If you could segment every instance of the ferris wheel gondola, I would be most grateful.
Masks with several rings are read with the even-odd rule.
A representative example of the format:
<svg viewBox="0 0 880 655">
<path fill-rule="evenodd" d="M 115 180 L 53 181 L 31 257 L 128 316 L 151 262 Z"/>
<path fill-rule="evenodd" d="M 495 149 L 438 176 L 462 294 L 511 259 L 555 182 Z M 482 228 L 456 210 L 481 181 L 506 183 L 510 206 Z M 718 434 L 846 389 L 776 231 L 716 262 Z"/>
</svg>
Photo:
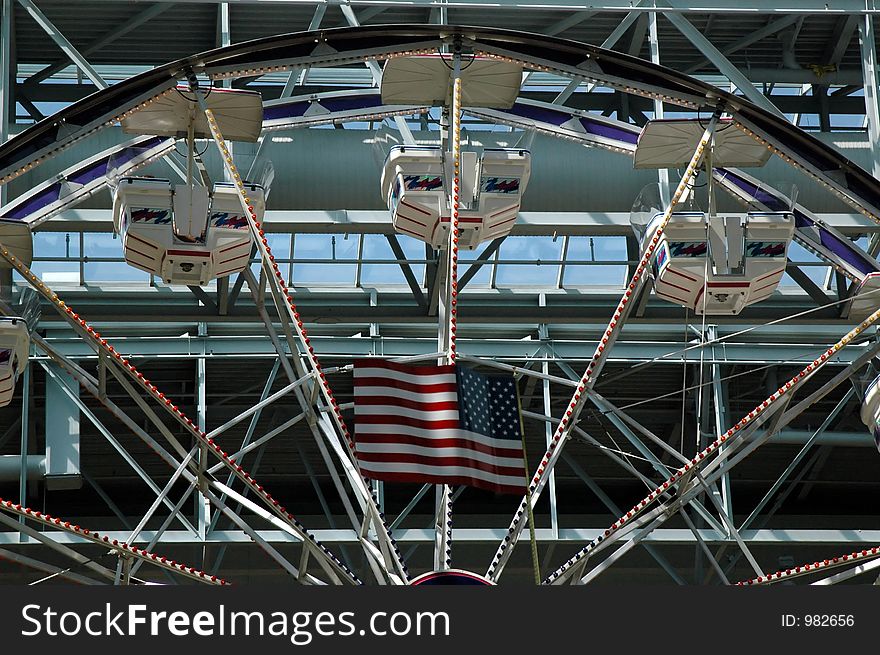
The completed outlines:
<svg viewBox="0 0 880 655">
<path fill-rule="evenodd" d="M 688 308 L 699 314 L 720 315 L 737 315 L 747 306 L 765 299 L 775 291 L 785 272 L 788 248 L 795 230 L 794 214 L 789 211 L 767 211 L 742 213 L 715 212 L 714 181 L 712 175 L 706 175 L 709 194 L 709 211 L 680 211 L 674 207 L 665 228 L 657 232 L 669 203 L 651 196 L 638 198 L 630 218 L 644 249 L 651 239 L 656 239 L 656 250 L 651 264 L 655 291 L 659 297 Z M 700 119 L 650 120 L 640 135 L 634 158 L 634 168 L 676 168 L 686 165 L 704 129 Z M 739 130 L 727 130 L 722 126 L 715 131 L 707 149 L 705 169 L 711 171 L 713 166 L 763 166 L 769 158 L 769 151 Z"/>
<path fill-rule="evenodd" d="M 195 160 L 194 143 L 196 138 L 211 138 L 210 129 L 195 97 L 188 91 L 179 89 L 122 120 L 123 130 L 128 133 L 185 138 L 187 149 L 187 179 L 185 184 L 172 185 L 169 180 L 143 177 L 121 177 L 116 184 L 113 207 L 114 229 L 121 235 L 126 263 L 160 277 L 165 283 L 204 286 L 214 279 L 244 270 L 249 260 L 252 238 L 235 186 L 230 183 L 209 184 L 205 179 L 197 180 L 194 175 Z M 221 127 L 231 140 L 256 141 L 261 131 L 262 105 L 260 93 L 212 88 L 205 101 Z M 261 221 L 265 208 L 265 190 L 259 185 L 247 184 L 251 204 Z"/>
<path fill-rule="evenodd" d="M 391 148 L 384 163 L 380 185 L 382 196 L 392 214 L 392 223 L 397 231 L 425 242 L 435 248 L 446 249 L 453 210 L 450 199 L 454 196 L 458 199 L 459 248 L 474 249 L 482 242 L 509 234 L 517 217 L 530 174 L 531 156 L 529 150 L 505 148 L 462 149 L 457 170 L 452 167 L 452 154 L 442 146 L 400 145 Z M 383 102 L 393 104 L 437 105 L 448 108 L 452 69 L 450 63 L 442 55 L 392 58 L 387 62 L 383 73 L 381 90 Z M 518 94 L 522 77 L 522 66 L 474 56 L 461 66 L 462 103 L 472 107 L 511 108 Z"/>
</svg>

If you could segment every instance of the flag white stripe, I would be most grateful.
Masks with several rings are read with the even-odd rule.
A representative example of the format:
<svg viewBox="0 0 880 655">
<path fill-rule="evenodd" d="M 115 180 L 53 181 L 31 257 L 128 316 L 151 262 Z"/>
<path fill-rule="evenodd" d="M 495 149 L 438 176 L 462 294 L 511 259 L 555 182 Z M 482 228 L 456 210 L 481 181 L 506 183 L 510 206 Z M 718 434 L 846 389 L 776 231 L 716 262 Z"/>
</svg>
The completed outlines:
<svg viewBox="0 0 880 655">
<path fill-rule="evenodd" d="M 388 423 L 380 424 L 358 424 L 358 434 L 396 434 L 433 439 L 464 438 L 495 448 L 521 448 L 521 441 L 517 439 L 502 439 L 487 437 L 481 434 L 453 428 L 430 430 L 426 430 L 412 426 L 395 424 L 391 416 Z"/>
<path fill-rule="evenodd" d="M 428 421 L 451 420 L 459 420 L 459 414 L 458 410 L 444 410 L 414 409 L 403 407 L 380 405 L 355 405 L 355 414 L 362 416 L 372 415 L 373 416 L 379 416 L 383 415 L 392 418 L 396 416 L 400 416 Z"/>
<path fill-rule="evenodd" d="M 404 453 L 442 458 L 447 457 L 457 457 L 470 459 L 501 467 L 524 468 L 522 457 L 500 457 L 464 447 L 428 447 L 399 443 L 384 443 L 380 444 L 366 443 L 360 443 L 356 445 L 357 453 L 382 453 L 393 455 Z M 370 466 L 373 461 L 364 461 L 364 466 Z"/>
<path fill-rule="evenodd" d="M 498 475 L 470 467 L 450 466 L 434 466 L 414 463 L 396 462 L 374 462 L 361 462 L 361 469 L 368 478 L 370 472 L 379 473 L 409 473 L 452 477 L 456 476 L 467 477 L 482 480 L 491 484 L 521 487 L 525 487 L 525 478 L 518 476 L 508 476 Z"/>
<path fill-rule="evenodd" d="M 421 402 L 458 402 L 458 396 L 455 391 L 426 393 L 406 390 L 383 386 L 357 386 L 357 393 L 359 397 L 379 396 L 399 398 Z"/>
<path fill-rule="evenodd" d="M 454 372 L 447 374 L 411 374 L 384 368 L 359 367 L 354 369 L 354 379 L 363 378 L 381 378 L 400 381 L 415 384 L 425 385 L 434 384 L 456 384 L 456 376 Z"/>
</svg>

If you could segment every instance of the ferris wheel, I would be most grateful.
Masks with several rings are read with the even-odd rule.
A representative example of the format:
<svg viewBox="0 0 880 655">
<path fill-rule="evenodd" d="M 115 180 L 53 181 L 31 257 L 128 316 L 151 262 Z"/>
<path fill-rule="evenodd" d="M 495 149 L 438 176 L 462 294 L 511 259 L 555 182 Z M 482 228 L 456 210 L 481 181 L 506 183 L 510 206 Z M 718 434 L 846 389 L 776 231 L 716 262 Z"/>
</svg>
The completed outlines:
<svg viewBox="0 0 880 655">
<path fill-rule="evenodd" d="M 175 520 L 192 528 L 182 508 L 190 497 L 199 497 L 204 515 L 222 517 L 254 542 L 278 569 L 302 584 L 500 584 L 517 546 L 530 553 L 537 584 L 589 584 L 673 518 L 682 517 L 704 551 L 711 553 L 688 513 L 717 528 L 755 573 L 742 584 L 763 584 L 807 576 L 819 585 L 842 581 L 880 567 L 880 552 L 876 546 L 771 573 L 761 566 L 715 490 L 729 473 L 804 410 L 868 367 L 880 345 L 864 340 L 880 317 L 880 263 L 781 189 L 774 188 L 740 169 L 761 167 L 775 153 L 868 218 L 880 224 L 880 184 L 857 165 L 765 108 L 663 67 L 595 46 L 480 27 L 380 26 L 283 35 L 214 50 L 154 69 L 77 102 L 0 146 L 0 183 L 6 184 L 101 129 L 119 125 L 132 139 L 95 154 L 0 207 L 0 266 L 14 270 L 45 305 L 50 305 L 96 356 L 94 367 L 76 362 L 36 332 L 32 296 L 0 302 L 0 405 L 9 404 L 32 351 L 59 366 L 169 468 L 164 488 L 154 483 L 156 499 L 124 539 L 114 527 L 97 531 L 5 498 L 0 503 L 2 525 L 52 548 L 100 580 L 130 584 L 155 579 L 150 567 L 210 585 L 237 581 L 163 555 L 163 534 Z M 367 440 L 357 363 L 325 367 L 266 234 L 264 218 L 273 175 L 270 167 L 242 172 L 233 142 L 256 142 L 267 132 L 390 118 L 396 124 L 400 141 L 386 150 L 379 187 L 392 228 L 438 252 L 436 350 L 366 364 L 391 369 L 409 385 L 420 368 L 466 385 L 456 366 L 513 381 L 550 380 L 569 389 L 570 399 L 558 414 L 528 412 L 528 418 L 547 426 L 543 454 L 504 444 L 516 454 L 497 455 L 499 434 L 484 431 L 486 447 L 427 454 L 422 423 L 403 457 L 384 468 L 387 440 Z M 476 148 L 462 136 L 465 116 L 631 156 L 637 169 L 680 170 L 681 175 L 636 197 L 631 222 L 640 247 L 636 263 L 583 370 L 564 380 L 530 369 L 461 353 L 457 341 L 460 254 L 511 233 L 534 164 L 528 147 Z M 212 430 L 186 414 L 169 392 L 144 376 L 122 347 L 100 333 L 32 270 L 30 230 L 108 186 L 113 190 L 113 222 L 126 263 L 170 284 L 200 286 L 233 275 L 247 283 L 287 384 L 240 415 Z M 792 242 L 812 252 L 854 285 L 846 304 L 849 329 L 742 417 L 735 417 L 696 453 L 685 455 L 643 427 L 595 390 L 620 334 L 641 299 L 650 293 L 699 317 L 732 316 L 771 297 L 782 279 Z M 534 512 L 570 442 L 587 438 L 578 421 L 594 404 L 641 436 L 652 474 L 628 467 L 648 491 L 605 529 L 585 537 L 564 559 L 539 575 Z M 322 539 L 298 516 L 295 498 L 281 502 L 242 463 L 261 440 L 231 438 L 231 428 L 281 399 L 297 405 L 325 465 L 342 511 L 340 520 L 363 560 Z M 581 111 L 519 97 L 524 76 L 539 70 L 686 108 L 696 118 L 653 119 L 642 127 Z M 480 571 L 456 558 L 455 502 L 465 485 L 513 487 L 506 525 Z M 367 64 L 379 88 L 263 101 L 258 92 L 216 87 L 217 82 L 312 66 L 342 66 Z M 433 556 L 430 570 L 411 571 L 398 537 L 404 517 L 433 490 Z M 136 173 L 180 147 L 186 151 L 182 185 Z M 403 117 L 434 113 L 440 118 L 436 143 L 416 143 Z M 422 482 L 422 488 L 406 507 L 386 507 L 383 490 L 401 480 Z M 847 346 L 861 344 L 852 361 L 818 386 L 806 384 Z M 879 435 L 880 397 L 873 383 L 866 390 L 862 421 Z M 210 143 L 220 158 L 224 179 L 211 180 L 195 141 Z M 402 402 L 385 400 L 385 432 L 412 408 L 407 389 Z M 135 418 L 107 393 L 109 381 L 140 408 Z M 341 402 L 334 383 L 346 375 L 356 381 L 352 402 Z M 745 211 L 718 211 L 719 191 L 735 198 Z M 116 568 L 76 550 L 81 544 L 111 556 Z M 697 206 L 698 178 L 705 184 L 706 208 Z M 189 491 L 175 503 L 170 490 L 180 483 Z M 700 336 L 699 350 L 724 341 Z M 266 539 L 264 529 L 278 530 L 280 542 Z M 508 429 L 519 439 L 525 436 L 521 423 Z M 719 580 L 735 584 L 716 563 Z M 144 530 L 161 517 L 160 529 Z"/>
</svg>

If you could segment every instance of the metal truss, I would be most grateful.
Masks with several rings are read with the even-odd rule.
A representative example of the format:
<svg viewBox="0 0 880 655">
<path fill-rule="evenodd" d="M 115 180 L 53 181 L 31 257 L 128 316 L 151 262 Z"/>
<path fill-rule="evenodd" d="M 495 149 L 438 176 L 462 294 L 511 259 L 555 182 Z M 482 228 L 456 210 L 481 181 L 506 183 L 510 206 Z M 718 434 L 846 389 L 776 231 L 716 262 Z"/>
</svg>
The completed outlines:
<svg viewBox="0 0 880 655">
<path fill-rule="evenodd" d="M 44 121 L 0 147 L 0 174 L 7 183 L 139 106 L 168 92 L 180 77 L 193 80 L 196 73 L 226 80 L 284 72 L 287 95 L 316 67 L 365 62 L 374 81 L 381 75 L 375 59 L 429 51 L 446 44 L 455 50 L 451 112 L 451 151 L 456 162 L 465 109 L 461 106 L 460 49 L 463 40 L 476 52 L 570 79 L 556 99 L 561 106 L 583 84 L 707 112 L 705 131 L 645 250 L 622 263 L 629 270 L 623 293 L 604 329 L 600 324 L 590 340 L 550 338 L 547 293 L 539 292 L 535 311 L 524 316 L 514 303 L 516 329 L 536 325 L 536 339 L 464 339 L 457 313 L 470 311 L 458 292 L 471 278 L 460 274 L 455 226 L 444 258 L 425 257 L 434 281 L 418 279 L 387 225 L 373 228 L 386 234 L 408 290 L 406 294 L 426 325 L 438 324 L 438 337 L 394 337 L 379 334 L 388 317 L 369 316 L 365 353 L 387 355 L 396 346 L 401 361 L 462 359 L 513 372 L 540 410 L 526 412 L 546 448 L 507 529 L 452 526 L 460 492 L 444 485 L 434 497 L 423 487 L 393 518 L 386 517 L 384 489 L 360 475 L 345 414 L 349 408 L 331 388 L 351 370 L 345 364 L 322 366 L 320 359 L 347 360 L 361 345 L 349 335 L 310 336 L 308 312 L 299 313 L 314 298 L 289 282 L 251 205 L 232 152 L 194 84 L 227 178 L 235 184 L 255 243 L 256 269 L 220 286 L 215 300 L 206 290 L 167 292 L 209 308 L 211 317 L 227 315 L 247 283 L 251 302 L 246 320 L 269 339 L 247 341 L 247 354 L 273 357 L 274 363 L 257 401 L 209 431 L 206 361 L 238 353 L 205 327 L 186 345 L 197 362 L 195 421 L 133 363 L 138 351 L 155 357 L 162 346 L 107 338 L 1 244 L 0 255 L 42 298 L 54 317 L 43 325 L 64 326 L 51 337 L 34 336 L 35 362 L 41 362 L 47 379 L 60 380 L 50 363 L 75 381 L 90 400 L 64 386 L 68 397 L 151 492 L 149 509 L 123 530 L 97 533 L 26 507 L 26 446 L 21 451 L 20 501 L 0 500 L 4 546 L 40 544 L 73 561 L 67 568 L 12 551 L 14 560 L 53 576 L 122 584 L 144 581 L 135 577 L 144 563 L 197 582 L 226 582 L 216 575 L 155 555 L 153 548 L 180 544 L 223 545 L 214 567 L 220 570 L 227 548 L 250 539 L 282 573 L 303 584 L 407 584 L 409 558 L 399 544 L 432 544 L 434 569 L 454 565 L 453 537 L 456 543 L 497 545 L 485 576 L 495 583 L 513 566 L 513 551 L 527 523 L 552 564 L 545 583 L 590 583 L 642 548 L 676 583 L 685 580 L 659 549 L 669 542 L 697 547 L 722 583 L 732 579 L 721 559 L 723 549 L 734 549 L 762 583 L 855 562 L 855 567 L 819 581 L 828 585 L 873 570 L 876 547 L 767 577 L 755 546 L 793 538 L 770 529 L 750 527 L 851 399 L 847 392 L 743 523 L 737 526 L 731 470 L 748 458 L 761 459 L 760 446 L 785 438 L 786 427 L 860 373 L 880 349 L 872 336 L 879 310 L 842 335 L 840 313 L 822 334 L 832 345 L 780 352 L 779 344 L 725 343 L 738 335 L 713 326 L 699 335 L 700 367 L 710 371 L 704 395 L 713 399 L 712 440 L 692 453 L 685 448 L 684 425 L 678 447 L 655 433 L 627 407 L 597 391 L 604 378 L 626 377 L 624 369 L 600 375 L 614 363 L 695 365 L 678 349 L 646 345 L 623 335 L 634 334 L 653 252 L 660 233 L 699 169 L 722 112 L 732 114 L 735 125 L 818 181 L 870 221 L 853 229 L 876 231 L 880 220 L 876 180 L 788 123 L 682 16 L 686 8 L 670 1 L 662 11 L 685 36 L 756 104 L 671 71 L 585 45 L 574 64 L 568 42 L 530 39 L 488 29 L 465 34 L 455 28 L 395 30 L 360 27 L 356 10 L 341 5 L 349 30 L 328 30 L 323 49 L 297 35 L 244 47 L 229 44 L 228 12 L 223 49 L 212 58 L 166 66 L 135 81 L 107 88 L 107 104 L 89 113 L 87 103 L 72 105 L 62 117 L 83 113 L 67 134 Z M 316 452 L 336 497 L 327 499 L 317 477 L 310 473 L 328 528 L 309 530 L 256 480 L 266 449 L 288 431 L 301 455 L 306 447 Z M 787 381 L 739 419 L 729 412 L 723 365 L 767 363 L 771 347 Z M 606 528 L 566 528 L 560 522 L 559 461 L 564 461 L 616 519 Z M 575 444 L 589 444 L 650 493 L 625 513 L 570 454 Z M 132 452 L 131 434 L 172 471 L 158 477 Z M 295 406 L 294 415 L 257 437 L 259 417 L 282 406 Z M 431 501 L 431 525 L 418 529 L 401 525 L 426 496 Z M 627 11 L 618 39 L 648 8 L 606 2 L 600 9 Z M 104 81 L 67 39 L 58 45 L 98 85 Z M 811 308 L 845 302 L 848 291 L 842 284 L 836 300 L 810 287 Z M 599 412 L 591 431 L 610 425 L 625 441 L 598 439 L 589 431 L 587 415 Z M 499 267 L 499 244 L 491 244 L 470 265 Z M 562 564 L 552 549 L 567 542 L 588 543 Z M 835 530 L 799 535 L 825 543 L 847 541 Z M 114 568 L 79 551 L 92 545 L 116 560 Z M 49 31 L 53 26 L 29 0 L 18 0 Z M 861 35 L 872 33 L 870 12 L 847 6 L 850 13 L 864 13 Z M 353 36 L 373 36 L 372 48 L 349 45 Z M 563 31 L 581 21 L 584 11 L 552 29 Z M 356 546 L 363 562 L 330 545 Z M 572 264 L 563 253 L 558 260 L 560 292 L 564 268 Z M 25 435 L 29 397 L 23 392 L 22 434 Z M 366 291 L 370 307 L 378 306 L 376 290 Z M 181 342 L 168 345 L 168 353 L 180 357 Z M 469 2 L 449 3 L 446 8 L 480 6 Z M 167 143 L 154 144 L 158 157 L 167 152 Z M 324 11 L 316 11 L 311 24 L 320 26 Z M 272 391 L 281 372 L 288 383 Z M 656 54 L 656 16 L 650 29 Z M 616 65 L 616 74 L 603 69 L 603 61 Z M 229 437 L 247 423 L 242 439 Z M 394 116 L 406 139 L 407 123 Z M 855 540 L 878 539 L 871 530 Z M 685 527 L 662 527 L 680 518 Z M 253 456 L 252 471 L 240 461 Z M 338 229 L 325 218 L 322 230 Z M 567 317 L 581 327 L 584 316 Z M 550 528 L 535 525 L 545 515 Z"/>
</svg>

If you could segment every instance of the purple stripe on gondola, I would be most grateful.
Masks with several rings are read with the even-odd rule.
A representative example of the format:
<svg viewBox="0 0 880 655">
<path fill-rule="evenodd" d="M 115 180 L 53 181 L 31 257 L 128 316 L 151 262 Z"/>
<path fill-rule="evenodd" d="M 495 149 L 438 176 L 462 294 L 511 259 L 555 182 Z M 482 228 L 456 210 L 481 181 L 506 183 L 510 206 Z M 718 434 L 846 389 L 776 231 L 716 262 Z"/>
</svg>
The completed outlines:
<svg viewBox="0 0 880 655">
<path fill-rule="evenodd" d="M 45 207 L 59 199 L 62 186 L 62 182 L 57 182 L 34 196 L 8 210 L 1 218 L 20 220 Z"/>
<path fill-rule="evenodd" d="M 140 142 L 135 146 L 122 149 L 88 166 L 79 169 L 66 178 L 71 182 L 85 185 L 107 175 L 107 169 L 111 160 L 115 168 L 121 168 L 129 164 L 136 158 L 142 155 L 147 151 L 162 144 L 168 138 L 155 136 Z"/>
<path fill-rule="evenodd" d="M 744 191 L 753 198 L 764 205 L 771 211 L 788 211 L 788 206 L 785 202 L 762 187 L 757 186 L 726 169 L 719 168 L 718 171 L 723 175 L 724 179 L 732 181 L 738 187 Z"/>
<path fill-rule="evenodd" d="M 319 105 L 333 113 L 338 112 L 381 107 L 383 103 L 379 94 L 372 94 L 359 96 L 322 98 Z M 272 121 L 303 117 L 312 103 L 307 100 L 268 106 L 264 108 L 264 121 Z"/>
<path fill-rule="evenodd" d="M 98 179 L 105 176 L 107 172 L 108 158 L 99 161 L 79 169 L 67 177 L 67 181 L 77 184 L 85 185 Z"/>
<path fill-rule="evenodd" d="M 85 185 L 106 176 L 108 163 L 112 157 L 115 166 L 120 167 L 126 165 L 145 151 L 155 147 L 165 141 L 165 137 L 153 137 L 138 143 L 137 147 L 130 147 L 76 170 L 65 179 L 70 182 L 77 184 Z M 1 217 L 21 220 L 59 200 L 64 182 L 55 182 L 44 190 L 14 206 Z"/>
<path fill-rule="evenodd" d="M 853 250 L 852 244 L 845 240 L 841 240 L 818 225 L 802 212 L 795 208 L 793 212 L 795 216 L 795 223 L 797 228 L 814 228 L 818 229 L 820 241 L 822 245 L 863 274 L 878 271 L 877 262 L 866 258 L 858 252 Z M 773 211 L 785 211 L 787 207 L 784 202 L 772 195 L 767 191 L 755 185 L 725 169 L 717 169 L 724 174 L 725 179 L 731 181 L 738 187 Z"/>
<path fill-rule="evenodd" d="M 372 95 L 362 96 L 349 96 L 324 98 L 320 102 L 321 105 L 332 112 L 350 111 L 367 108 L 381 107 L 383 105 L 380 94 Z"/>
<path fill-rule="evenodd" d="M 627 130 L 621 126 L 617 126 L 594 120 L 587 117 L 580 117 L 579 121 L 584 128 L 588 133 L 634 145 L 638 140 L 640 130 L 634 127 L 634 130 Z"/>
<path fill-rule="evenodd" d="M 813 227 L 815 223 L 800 212 L 796 210 L 794 211 L 795 221 L 795 225 L 797 229 Z"/>
<path fill-rule="evenodd" d="M 515 103 L 511 108 L 505 111 L 508 113 L 557 126 L 561 125 L 572 118 L 571 114 L 565 112 L 552 110 L 542 107 L 538 107 L 521 103 Z"/>
<path fill-rule="evenodd" d="M 587 133 L 622 142 L 628 144 L 633 144 L 637 142 L 640 129 L 634 126 L 631 131 L 622 126 L 615 126 L 587 117 L 577 117 L 568 112 L 516 102 L 513 107 L 505 112 L 518 116 L 559 127 L 576 117 Z"/>
<path fill-rule="evenodd" d="M 820 228 L 819 232 L 821 244 L 830 251 L 837 255 L 856 269 L 863 274 L 877 272 L 878 268 L 877 263 L 872 260 L 868 260 L 859 253 L 854 251 L 850 242 L 846 240 L 842 240 Z"/>
<path fill-rule="evenodd" d="M 311 104 L 308 100 L 264 107 L 263 116 L 264 121 L 280 120 L 286 118 L 293 118 L 303 116 Z"/>
</svg>

